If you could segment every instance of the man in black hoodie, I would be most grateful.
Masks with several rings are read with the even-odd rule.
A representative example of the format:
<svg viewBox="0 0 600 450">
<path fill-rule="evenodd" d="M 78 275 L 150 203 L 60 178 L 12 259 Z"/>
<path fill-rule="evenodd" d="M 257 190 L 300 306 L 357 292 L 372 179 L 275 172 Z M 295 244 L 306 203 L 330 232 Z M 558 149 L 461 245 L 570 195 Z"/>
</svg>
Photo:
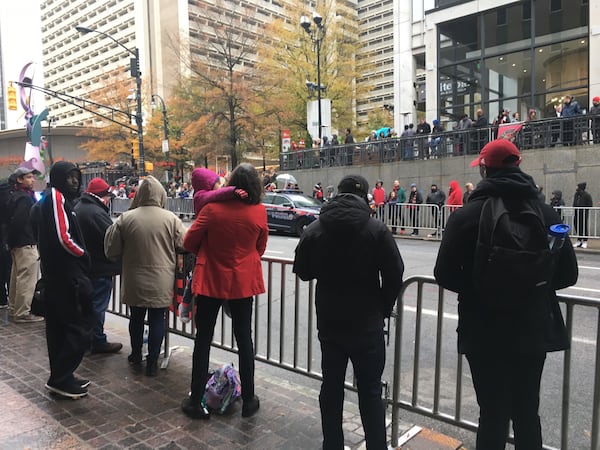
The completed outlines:
<svg viewBox="0 0 600 450">
<path fill-rule="evenodd" d="M 514 143 L 504 139 L 498 139 L 485 145 L 478 158 L 470 164 L 479 167 L 483 178 L 471 196 L 467 204 L 449 216 L 434 270 L 435 278 L 443 288 L 459 293 L 458 352 L 467 356 L 480 411 L 476 450 L 504 450 L 508 434 L 509 420 L 512 420 L 516 448 L 529 449 L 542 449 L 542 439 L 538 412 L 540 381 L 547 352 L 568 349 L 569 342 L 555 291 L 575 284 L 578 274 L 577 263 L 572 245 L 563 245 L 557 253 L 553 253 L 551 284 L 543 293 L 522 299 L 518 307 L 504 309 L 492 308 L 486 301 L 486 289 L 475 285 L 474 262 L 482 206 L 489 197 L 501 197 L 509 211 L 515 211 L 527 202 L 541 209 L 546 227 L 560 223 L 560 218 L 553 208 L 540 202 L 534 180 L 518 168 L 522 158 Z"/>
<path fill-rule="evenodd" d="M 349 358 L 352 362 L 357 383 L 361 417 L 367 446 L 370 449 L 386 449 L 385 415 L 381 398 L 381 377 L 385 362 L 384 319 L 390 316 L 402 284 L 404 265 L 391 233 L 382 222 L 372 218 L 367 198 L 369 186 L 365 178 L 357 174 L 343 177 L 338 186 L 338 194 L 321 209 L 320 218 L 306 229 L 297 247 L 293 271 L 303 280 L 317 279 L 316 304 L 318 336 L 321 344 L 323 381 L 319 397 L 323 432 L 323 450 L 344 448 L 342 423 L 345 375 Z"/>
<path fill-rule="evenodd" d="M 90 261 L 73 207 L 73 201 L 77 199 L 81 182 L 81 172 L 75 165 L 69 162 L 60 161 L 54 164 L 50 171 L 50 187 L 44 191 L 43 197 L 32 209 L 32 223 L 38 239 L 42 276 L 45 283 L 44 297 L 46 304 L 46 333 L 50 370 L 50 376 L 45 386 L 51 392 L 61 396 L 76 399 L 87 395 L 88 380 L 76 378 L 74 374 L 82 359 L 85 351 L 89 347 L 91 326 L 93 290 L 88 276 Z"/>
<path fill-rule="evenodd" d="M 587 248 L 588 234 L 588 228 L 589 208 L 593 206 L 593 201 L 591 195 L 586 190 L 587 184 L 586 182 L 578 183 L 573 202 L 573 207 L 577 208 L 575 212 L 574 223 L 578 237 L 577 243 L 573 246 L 577 247 Z"/>
</svg>

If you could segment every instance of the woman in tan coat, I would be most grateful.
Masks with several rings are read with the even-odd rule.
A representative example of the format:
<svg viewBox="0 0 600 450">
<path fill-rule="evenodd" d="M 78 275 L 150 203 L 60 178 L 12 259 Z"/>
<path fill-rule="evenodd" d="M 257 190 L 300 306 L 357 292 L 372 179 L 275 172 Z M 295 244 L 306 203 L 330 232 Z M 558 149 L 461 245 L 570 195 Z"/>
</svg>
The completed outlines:
<svg viewBox="0 0 600 450">
<path fill-rule="evenodd" d="M 176 215 L 164 208 L 167 199 L 165 190 L 156 178 L 148 176 L 141 184 L 133 201 L 130 210 L 121 215 L 107 230 L 104 243 L 106 256 L 112 260 L 122 260 L 121 302 L 130 306 L 130 318 L 129 329 L 132 351 L 128 358 L 131 364 L 140 365 L 142 361 L 142 353 L 144 321 L 147 311 L 149 324 L 148 347 L 148 355 L 146 359 L 146 375 L 153 376 L 157 375 L 160 349 L 165 333 L 165 314 L 172 301 L 176 262 L 176 252 L 183 251 L 182 242 L 185 231 L 181 221 Z"/>
</svg>

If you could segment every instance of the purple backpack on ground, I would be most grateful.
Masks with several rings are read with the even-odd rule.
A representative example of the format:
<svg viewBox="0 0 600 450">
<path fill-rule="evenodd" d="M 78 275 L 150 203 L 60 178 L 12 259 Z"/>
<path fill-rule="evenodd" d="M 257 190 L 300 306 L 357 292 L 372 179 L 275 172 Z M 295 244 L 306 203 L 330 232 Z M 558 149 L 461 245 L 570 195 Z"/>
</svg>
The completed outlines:
<svg viewBox="0 0 600 450">
<path fill-rule="evenodd" d="M 241 396 L 241 385 L 239 375 L 233 364 L 226 364 L 216 369 L 211 377 L 207 380 L 205 392 L 202 401 L 202 405 L 211 411 L 220 414 L 227 414 L 233 405 Z"/>
</svg>

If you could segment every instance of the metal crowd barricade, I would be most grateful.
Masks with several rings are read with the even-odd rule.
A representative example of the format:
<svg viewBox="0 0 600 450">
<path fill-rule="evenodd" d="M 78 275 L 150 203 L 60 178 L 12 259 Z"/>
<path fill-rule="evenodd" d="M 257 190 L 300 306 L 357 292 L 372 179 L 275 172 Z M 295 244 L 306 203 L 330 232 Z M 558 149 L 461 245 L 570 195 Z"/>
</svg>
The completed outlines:
<svg viewBox="0 0 600 450">
<path fill-rule="evenodd" d="M 110 205 L 110 215 L 116 216 L 121 214 L 128 210 L 131 204 L 131 199 L 125 198 L 117 198 L 112 198 Z"/>
<path fill-rule="evenodd" d="M 408 235 L 414 231 L 418 232 L 433 233 L 440 230 L 440 209 L 437 205 L 427 204 L 417 204 L 405 203 L 389 204 L 390 203 L 377 207 L 374 211 L 374 217 L 383 222 L 393 231 L 397 231 L 398 227 Z"/>
<path fill-rule="evenodd" d="M 476 431 L 478 410 L 470 382 L 466 393 L 465 378 L 469 378 L 468 365 L 455 349 L 456 336 L 455 327 L 456 314 L 447 310 L 456 308 L 456 301 L 449 306 L 446 295 L 456 296 L 438 286 L 432 277 L 416 276 L 406 280 L 398 300 L 394 316 L 394 361 L 391 405 L 392 409 L 391 446 L 396 447 L 398 443 L 400 409 L 402 409 L 472 431 Z M 600 300 L 560 294 L 559 300 L 563 306 L 567 330 L 573 347 L 573 326 L 575 322 L 575 314 L 591 307 L 595 311 L 596 321 L 595 342 L 595 358 L 592 368 L 580 359 L 574 359 L 574 355 L 581 356 L 581 352 L 575 353 L 570 350 L 548 354 L 542 382 L 540 414 L 545 437 L 544 449 L 550 450 L 576 448 L 600 449 L 600 340 Z M 585 372 L 594 383 L 571 385 L 571 374 Z M 559 387 L 550 380 L 548 373 L 554 369 L 554 374 L 560 373 Z M 575 427 L 582 430 L 591 430 L 589 443 L 582 434 L 572 432 Z M 422 354 L 424 350 L 434 348 L 434 355 L 426 359 Z M 429 384 L 433 393 L 422 390 L 422 384 Z M 405 320 L 405 315 L 415 313 L 416 319 Z M 454 352 L 450 353 L 445 349 L 449 340 Z M 431 323 L 425 322 L 426 314 L 432 316 Z M 508 440 L 515 443 L 512 436 Z M 569 420 L 576 414 L 576 419 Z"/>
<path fill-rule="evenodd" d="M 577 239 L 584 238 L 591 238 L 595 239 L 600 238 L 600 207 L 572 207 L 563 206 L 559 207 L 555 207 L 555 209 L 560 215 L 564 223 L 570 225 L 570 236 Z"/>
<path fill-rule="evenodd" d="M 392 340 L 387 359 L 393 363 L 388 364 L 384 373 L 384 383 L 392 386 L 391 398 L 384 397 L 392 415 L 391 444 L 397 447 L 400 410 L 405 410 L 468 430 L 476 431 L 478 410 L 471 384 L 463 358 L 456 353 L 456 306 L 455 295 L 438 286 L 432 277 L 416 276 L 406 279 L 389 326 Z M 544 449 L 600 448 L 600 300 L 562 295 L 558 297 L 563 307 L 568 334 L 572 337 L 575 318 L 594 318 L 585 309 L 595 309 L 595 333 L 593 341 L 584 344 L 596 346 L 593 367 L 584 359 L 591 352 L 569 351 L 548 354 L 542 385 L 541 406 L 542 424 L 546 437 Z M 255 297 L 253 335 L 256 352 L 255 360 L 318 380 L 323 378 L 319 371 L 320 353 L 316 328 L 316 315 L 314 307 L 315 282 L 302 282 L 292 271 L 293 259 L 262 257 L 266 293 Z M 213 346 L 237 353 L 231 321 L 222 313 L 215 328 Z M 168 334 L 173 333 L 194 339 L 194 322 L 183 324 L 171 310 L 167 315 L 168 326 L 163 364 L 164 368 L 170 354 Z M 119 302 L 119 280 L 116 276 L 109 311 L 128 318 L 127 308 Z M 571 373 L 581 375 L 594 382 L 571 384 Z M 346 389 L 355 390 L 350 373 L 346 379 Z M 591 430 L 588 441 L 583 432 L 575 433 L 573 429 Z M 558 380 L 548 378 L 549 371 L 558 376 Z M 572 346 L 580 345 L 571 338 Z M 180 271 L 189 270 L 181 265 Z"/>
<path fill-rule="evenodd" d="M 192 198 L 167 198 L 167 203 L 166 208 L 171 211 L 177 215 L 181 218 L 192 219 L 194 215 L 193 200 Z"/>
</svg>

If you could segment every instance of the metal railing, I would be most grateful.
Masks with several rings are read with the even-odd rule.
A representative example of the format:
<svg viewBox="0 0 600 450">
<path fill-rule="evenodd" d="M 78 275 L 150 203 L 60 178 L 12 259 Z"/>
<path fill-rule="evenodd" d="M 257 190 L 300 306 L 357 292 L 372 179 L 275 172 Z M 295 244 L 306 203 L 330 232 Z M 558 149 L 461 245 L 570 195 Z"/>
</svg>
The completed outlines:
<svg viewBox="0 0 600 450">
<path fill-rule="evenodd" d="M 432 204 L 389 203 L 374 208 L 374 217 L 383 222 L 396 234 L 410 234 L 415 230 L 421 237 L 427 233 L 431 237 L 441 240 L 449 215 L 461 206 L 445 205 L 441 207 Z M 596 239 L 600 238 L 600 207 L 573 207 L 564 206 L 555 208 L 565 223 L 571 227 L 570 234 L 572 238 L 584 238 Z"/>
<path fill-rule="evenodd" d="M 375 164 L 414 160 L 436 159 L 473 154 L 478 154 L 484 145 L 497 137 L 498 127 L 491 126 L 476 128 L 472 127 L 464 130 L 455 130 L 425 135 L 401 136 L 343 145 L 330 146 L 285 152 L 280 155 L 280 171 L 286 171 L 341 166 Z M 524 122 L 521 131 L 516 134 L 515 143 L 521 150 L 577 145 L 600 144 L 600 116 L 583 115 L 570 118 L 555 118 Z"/>
<path fill-rule="evenodd" d="M 420 236 L 427 236 L 438 239 L 442 237 L 444 228 L 451 213 L 461 207 L 446 205 L 441 207 L 430 204 L 388 203 L 374 208 L 374 217 L 383 222 L 391 229 L 394 234 L 405 234 L 409 235 L 415 232 Z M 585 237 L 592 239 L 600 239 L 600 207 L 570 207 L 564 206 L 555 208 L 565 223 L 571 227 L 570 236 L 577 239 Z M 173 212 L 183 219 L 193 220 L 194 215 L 192 199 L 168 198 L 166 208 Z M 130 199 L 113 198 L 109 209 L 112 215 L 119 215 L 128 210 L 131 203 Z M 587 229 L 587 235 L 583 230 Z"/>
<path fill-rule="evenodd" d="M 457 341 L 453 325 L 449 331 L 447 325 L 446 313 L 448 292 L 436 284 L 433 277 L 415 276 L 406 280 L 398 301 L 395 314 L 394 379 L 392 385 L 392 422 L 391 445 L 396 446 L 398 442 L 398 429 L 400 408 L 465 429 L 477 431 L 477 406 L 470 404 L 470 418 L 464 418 L 465 377 L 463 357 L 455 352 L 449 358 L 455 358 L 454 365 L 443 365 L 444 341 L 451 340 L 453 345 Z M 546 443 L 542 447 L 548 450 L 576 448 L 600 449 L 599 433 L 600 417 L 600 321 L 600 300 L 560 294 L 559 300 L 564 306 L 566 327 L 573 348 L 573 330 L 576 308 L 592 308 L 596 312 L 595 357 L 592 376 L 593 390 L 587 386 L 577 385 L 572 389 L 571 374 L 575 372 L 572 367 L 574 363 L 573 350 L 548 354 L 546 366 L 542 380 L 542 386 L 551 385 L 550 393 L 560 391 L 556 398 L 551 399 L 541 394 L 542 405 L 546 401 L 559 408 L 546 408 L 547 415 L 542 415 L 542 428 L 547 432 L 552 429 L 554 436 L 558 433 L 559 447 L 553 447 Z M 589 420 L 588 407 L 591 411 L 591 421 L 582 427 L 591 430 L 589 448 L 581 439 L 571 446 L 569 438 L 571 426 L 581 420 Z M 406 330 L 405 311 L 414 307 L 407 306 L 406 295 L 412 289 L 417 291 L 413 299 L 416 318 L 414 329 Z M 421 353 L 424 347 L 435 349 L 433 360 L 428 360 L 427 373 L 423 374 L 421 368 L 423 364 Z M 423 319 L 426 302 L 429 309 L 428 313 L 435 317 L 435 326 L 429 326 L 425 333 Z M 423 400 L 424 393 L 420 385 L 427 380 L 433 385 L 433 396 Z M 560 387 L 549 380 L 549 367 L 561 373 Z M 579 401 L 591 401 L 585 405 L 578 404 L 579 410 L 573 411 L 571 401 L 574 397 Z M 402 362 L 413 361 L 409 368 L 403 370 Z M 548 423 L 555 421 L 559 410 L 560 415 L 556 428 Z M 573 412 L 579 413 L 576 421 L 569 421 Z M 402 378 L 407 378 L 406 383 L 402 384 Z M 515 443 L 512 436 L 508 440 Z M 423 336 L 428 337 L 424 343 Z M 402 354 L 407 350 L 408 356 Z M 473 391 L 470 382 L 469 390 Z M 541 405 L 540 411 L 545 411 Z"/>
<path fill-rule="evenodd" d="M 391 443 L 397 445 L 400 410 L 405 410 L 475 432 L 478 411 L 470 382 L 465 386 L 463 358 L 456 353 L 455 326 L 447 324 L 456 320 L 456 301 L 448 303 L 448 298 L 455 295 L 438 286 L 432 277 L 417 276 L 406 279 L 388 330 L 391 341 L 388 359 L 393 360 L 393 365 L 388 364 L 384 373 L 384 385 L 392 386 L 391 398 L 385 395 L 386 405 L 392 409 Z M 292 271 L 293 259 L 263 257 L 263 263 L 266 293 L 255 297 L 254 312 L 254 339 L 256 360 L 321 381 L 320 364 L 320 347 L 318 343 L 314 304 L 315 282 L 302 282 Z M 571 337 L 577 308 L 592 308 L 596 311 L 595 360 L 593 369 L 581 359 L 581 352 L 576 353 L 580 358 L 574 361 L 572 351 L 553 353 L 548 356 L 542 386 L 549 385 L 551 390 L 546 397 L 542 391 L 542 403 L 547 402 L 551 405 L 543 409 L 552 413 L 542 416 L 543 430 L 552 430 L 554 439 L 559 440 L 561 449 L 578 448 L 599 449 L 600 392 L 600 301 L 588 298 L 562 295 L 558 299 L 564 304 L 567 330 Z M 173 333 L 193 339 L 195 327 L 193 322 L 183 324 L 172 311 L 167 314 L 168 331 L 165 339 L 163 367 L 167 365 L 170 354 L 169 334 Z M 237 353 L 230 320 L 222 313 L 215 329 L 213 346 Z M 579 424 L 591 417 L 590 436 L 591 446 L 580 444 L 582 434 L 577 433 L 578 440 L 573 444 L 569 440 L 573 423 Z M 119 302 L 119 281 L 117 276 L 109 311 L 128 318 L 127 308 Z M 587 380 L 594 380 L 592 391 L 590 383 L 578 383 L 572 388 L 571 373 L 587 373 Z M 560 372 L 560 386 L 552 385 L 558 381 L 547 381 L 550 370 L 555 375 Z M 190 263 L 185 263 L 180 255 L 178 274 L 188 270 Z M 353 376 L 350 372 L 346 379 L 346 389 L 354 389 Z M 556 411 L 560 411 L 560 423 L 555 425 Z M 414 314 L 416 319 L 406 320 L 406 314 Z M 570 413 L 577 414 L 575 421 L 570 421 Z M 543 448 L 550 450 L 555 448 L 546 443 Z M 433 325 L 429 319 L 431 315 L 436 319 Z M 554 430 L 560 430 L 557 438 Z"/>
</svg>

